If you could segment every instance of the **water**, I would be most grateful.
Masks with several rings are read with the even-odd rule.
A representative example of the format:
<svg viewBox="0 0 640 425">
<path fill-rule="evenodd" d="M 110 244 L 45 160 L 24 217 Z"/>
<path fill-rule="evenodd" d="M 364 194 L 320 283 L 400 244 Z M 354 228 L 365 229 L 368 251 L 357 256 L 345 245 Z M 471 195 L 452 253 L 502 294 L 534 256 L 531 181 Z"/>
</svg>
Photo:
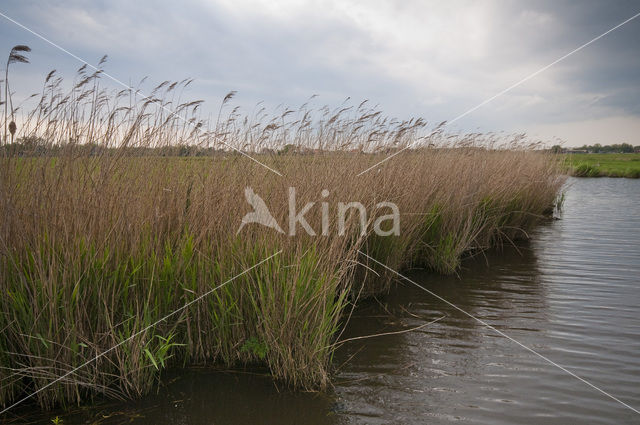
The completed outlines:
<svg viewBox="0 0 640 425">
<path fill-rule="evenodd" d="M 108 403 L 89 410 L 64 414 L 65 424 L 98 421 L 102 423 L 240 424 L 251 423 L 367 424 L 398 423 L 408 424 L 489 423 L 499 424 L 640 423 L 640 415 L 433 296 L 410 284 L 402 284 L 389 296 L 359 306 L 342 338 L 406 330 L 442 317 L 440 321 L 414 331 L 352 341 L 343 345 L 335 357 L 335 365 L 341 365 L 330 394 L 294 393 L 277 389 L 266 374 L 193 370 L 167 377 L 159 392 L 140 401 L 123 404 Z M 443 277 L 417 270 L 406 272 L 412 280 L 639 411 L 640 405 L 640 180 L 604 179 L 570 179 L 562 218 L 537 229 L 528 243 L 466 260 L 459 276 Z"/>
</svg>

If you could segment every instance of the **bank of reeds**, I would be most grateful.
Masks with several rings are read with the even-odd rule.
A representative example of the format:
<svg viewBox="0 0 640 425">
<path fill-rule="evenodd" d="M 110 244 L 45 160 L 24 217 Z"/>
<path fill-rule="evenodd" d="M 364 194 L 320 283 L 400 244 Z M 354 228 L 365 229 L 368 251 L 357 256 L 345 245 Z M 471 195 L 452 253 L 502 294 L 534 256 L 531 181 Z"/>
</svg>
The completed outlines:
<svg viewBox="0 0 640 425">
<path fill-rule="evenodd" d="M 330 362 L 337 333 L 357 298 L 390 290 L 394 278 L 358 253 L 359 249 L 395 269 L 421 265 L 444 273 L 454 273 L 463 254 L 521 237 L 551 209 L 562 181 L 552 156 L 537 152 L 515 140 L 498 141 L 482 135 L 448 136 L 440 131 L 363 175 L 356 175 L 426 133 L 423 121 L 393 121 L 363 104 L 349 108 L 313 110 L 306 105 L 271 117 L 261 110 L 245 118 L 226 104 L 216 124 L 198 119 L 199 102 L 182 102 L 180 92 L 190 82 L 160 84 L 148 100 L 127 91 L 113 92 L 101 88 L 99 74 L 82 69 L 72 88 L 66 91 L 54 73 L 48 75 L 38 105 L 18 120 L 17 143 L 3 145 L 0 172 L 0 331 L 0 406 L 38 389 L 274 253 L 282 252 L 185 310 L 151 328 L 33 397 L 45 409 L 61 403 L 78 403 L 98 394 L 114 397 L 134 397 L 148 392 L 164 367 L 207 362 L 233 366 L 257 361 L 267 365 L 275 377 L 300 388 L 325 388 L 329 382 Z M 246 186 L 260 195 L 283 230 L 288 233 L 290 186 L 295 188 L 298 213 L 307 202 L 317 203 L 304 216 L 317 235 L 311 236 L 298 225 L 296 237 L 252 223 L 236 233 L 244 215 L 252 210 L 243 197 Z M 400 235 L 380 236 L 371 232 L 374 219 L 391 211 L 375 206 L 381 202 L 394 202 L 400 211 Z M 348 210 L 344 235 L 337 234 L 338 202 L 361 202 L 367 212 L 368 231 L 361 232 L 358 210 Z M 282 177 L 229 148 L 241 149 L 281 173 Z M 326 236 L 322 232 L 323 201 L 328 207 L 329 227 Z"/>
</svg>

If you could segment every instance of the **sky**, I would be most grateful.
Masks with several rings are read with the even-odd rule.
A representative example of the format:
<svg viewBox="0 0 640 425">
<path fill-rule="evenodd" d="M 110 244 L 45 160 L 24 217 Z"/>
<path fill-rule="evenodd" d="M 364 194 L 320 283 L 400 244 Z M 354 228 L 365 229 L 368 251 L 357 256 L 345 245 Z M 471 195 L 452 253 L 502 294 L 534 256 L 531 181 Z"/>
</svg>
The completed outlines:
<svg viewBox="0 0 640 425">
<path fill-rule="evenodd" d="M 192 99 L 205 99 L 204 113 L 216 113 L 225 94 L 236 89 L 234 104 L 250 112 L 259 101 L 271 109 L 283 105 L 298 107 L 315 94 L 314 103 L 338 108 L 347 97 L 356 105 L 367 98 L 387 115 L 403 119 L 420 116 L 433 125 L 456 117 L 640 12 L 640 1 L 416 1 L 338 0 L 334 1 L 224 0 L 145 1 L 116 0 L 87 2 L 70 0 L 45 1 L 1 0 L 0 12 L 93 65 L 108 54 L 105 71 L 127 84 L 149 77 L 147 88 L 166 80 L 196 79 L 185 94 Z M 629 143 L 640 146 L 640 16 L 597 41 L 451 124 L 450 132 L 526 133 L 531 139 L 573 146 L 596 143 Z M 30 45 L 29 64 L 12 64 L 11 76 L 14 104 L 40 90 L 46 74 L 53 69 L 70 81 L 82 63 L 0 15 L 0 55 L 16 44 Z"/>
</svg>

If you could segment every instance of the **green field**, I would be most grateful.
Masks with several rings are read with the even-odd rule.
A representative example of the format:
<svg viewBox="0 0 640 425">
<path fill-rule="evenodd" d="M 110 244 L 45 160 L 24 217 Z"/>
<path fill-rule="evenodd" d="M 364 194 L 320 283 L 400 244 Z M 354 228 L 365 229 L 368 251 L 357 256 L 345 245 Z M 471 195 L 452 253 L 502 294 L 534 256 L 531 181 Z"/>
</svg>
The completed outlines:
<svg viewBox="0 0 640 425">
<path fill-rule="evenodd" d="M 609 154 L 567 154 L 567 163 L 571 175 L 578 177 L 600 177 L 604 176 L 613 177 L 617 177 L 640 178 L 640 153 L 626 153 L 616 154 L 613 153 Z"/>
</svg>

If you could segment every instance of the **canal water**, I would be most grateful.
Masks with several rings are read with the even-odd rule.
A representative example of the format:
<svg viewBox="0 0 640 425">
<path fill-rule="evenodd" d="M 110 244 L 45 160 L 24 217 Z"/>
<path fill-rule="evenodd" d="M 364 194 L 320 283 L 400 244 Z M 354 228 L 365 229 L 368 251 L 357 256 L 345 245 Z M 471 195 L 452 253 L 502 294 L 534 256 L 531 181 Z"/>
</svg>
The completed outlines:
<svg viewBox="0 0 640 425">
<path fill-rule="evenodd" d="M 182 424 L 450 424 L 507 424 L 640 423 L 640 392 L 640 180 L 602 178 L 598 179 L 568 179 L 563 211 L 557 219 L 536 229 L 529 242 L 492 251 L 466 260 L 458 276 L 440 276 L 416 269 L 405 273 L 410 279 L 513 339 L 509 339 L 405 280 L 388 296 L 361 304 L 354 313 L 342 339 L 382 333 L 390 335 L 354 340 L 343 345 L 334 358 L 337 370 L 333 389 L 327 394 L 293 393 L 276 386 L 264 371 L 220 371 L 194 369 L 167 376 L 157 393 L 132 403 L 107 403 L 63 415 L 64 424 L 87 423 Z M 441 319 L 425 327 L 401 333 L 436 319 Z M 589 382 L 593 387 L 566 372 L 569 371 Z M 549 359 L 543 359 L 523 346 Z M 47 415 L 47 423 L 55 414 Z"/>
</svg>

